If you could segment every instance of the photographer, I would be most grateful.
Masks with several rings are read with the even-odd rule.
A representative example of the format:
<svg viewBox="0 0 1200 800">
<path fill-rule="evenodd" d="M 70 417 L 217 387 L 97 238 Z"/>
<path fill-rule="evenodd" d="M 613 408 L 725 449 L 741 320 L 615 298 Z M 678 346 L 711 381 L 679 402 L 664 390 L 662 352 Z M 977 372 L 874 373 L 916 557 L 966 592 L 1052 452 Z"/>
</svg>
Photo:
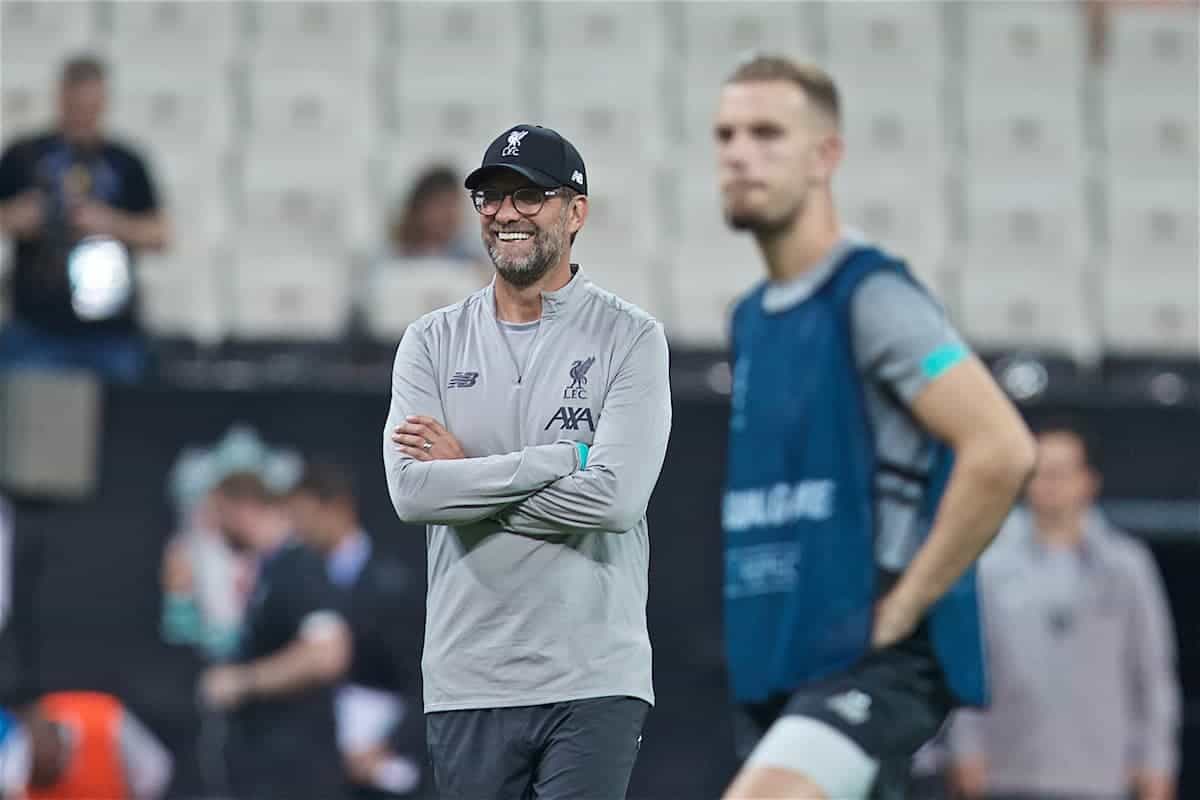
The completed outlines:
<svg viewBox="0 0 1200 800">
<path fill-rule="evenodd" d="M 106 68 L 99 60 L 89 57 L 70 59 L 61 72 L 58 129 L 14 142 L 0 155 L 0 232 L 16 241 L 10 288 L 12 319 L 0 335 L 0 367 L 38 366 L 87 368 L 110 380 L 135 381 L 144 370 L 145 349 L 137 327 L 130 262 L 137 251 L 164 249 L 169 237 L 169 227 L 147 168 L 137 153 L 104 137 L 103 121 L 107 100 Z M 104 255 L 99 261 L 82 257 L 89 248 L 79 246 L 86 239 Z"/>
</svg>

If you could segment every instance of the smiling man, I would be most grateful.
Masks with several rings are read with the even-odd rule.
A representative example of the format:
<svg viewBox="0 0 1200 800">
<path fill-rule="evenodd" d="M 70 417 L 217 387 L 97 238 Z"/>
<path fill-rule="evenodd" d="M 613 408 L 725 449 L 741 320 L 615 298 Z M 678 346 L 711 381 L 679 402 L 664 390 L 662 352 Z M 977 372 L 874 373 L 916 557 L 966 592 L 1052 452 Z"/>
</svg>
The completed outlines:
<svg viewBox="0 0 1200 800">
<path fill-rule="evenodd" d="M 427 736 L 438 793 L 448 800 L 487 798 L 624 798 L 653 693 L 646 616 L 648 552 L 647 505 L 663 462 L 671 419 L 667 345 L 662 326 L 644 311 L 595 286 L 570 259 L 571 245 L 587 219 L 587 174 L 576 148 L 551 129 L 521 124 L 497 137 L 466 181 L 496 273 L 491 286 L 411 324 L 398 347 L 383 445 L 387 482 L 400 520 L 427 525 L 428 595 L 423 667 Z"/>
</svg>

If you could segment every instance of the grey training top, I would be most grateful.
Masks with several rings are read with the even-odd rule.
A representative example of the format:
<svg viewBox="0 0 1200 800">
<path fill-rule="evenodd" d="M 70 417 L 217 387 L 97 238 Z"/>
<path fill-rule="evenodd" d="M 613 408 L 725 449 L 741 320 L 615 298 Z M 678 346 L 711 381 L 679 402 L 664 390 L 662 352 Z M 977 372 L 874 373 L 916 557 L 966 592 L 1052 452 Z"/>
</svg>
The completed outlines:
<svg viewBox="0 0 1200 800">
<path fill-rule="evenodd" d="M 922 488 L 903 474 L 925 474 L 931 465 L 933 441 L 907 409 L 920 392 L 932 381 L 970 354 L 934 297 L 894 273 L 876 273 L 865 278 L 852 298 L 851 315 L 856 363 L 865 380 L 867 409 L 880 463 L 891 465 L 877 473 L 876 553 L 879 566 L 897 572 L 907 566 L 924 537 L 917 506 Z M 779 313 L 805 300 L 820 286 L 851 248 L 863 241 L 848 231 L 821 265 L 787 282 L 770 285 L 762 298 L 765 311 Z"/>
<path fill-rule="evenodd" d="M 1178 771 L 1181 700 L 1171 614 L 1153 557 L 1144 544 L 1111 527 L 1097 511 L 1088 515 L 1079 547 L 1057 551 L 1048 547 L 1038 534 L 1033 514 L 1018 508 L 980 560 L 980 582 L 993 701 L 988 711 L 959 711 L 950 727 L 949 745 L 956 760 L 987 760 L 987 790 L 992 793 L 1101 797 L 1127 797 L 1129 773 L 1136 770 L 1171 777 Z"/>
<path fill-rule="evenodd" d="M 625 694 L 653 702 L 650 647 L 645 618 L 649 545 L 645 511 L 663 462 L 671 421 L 667 344 L 662 326 L 644 311 L 593 285 L 579 270 L 563 290 L 543 294 L 542 318 L 527 347 L 505 341 L 490 285 L 457 304 L 428 314 L 408 327 L 395 357 L 391 406 L 382 441 L 387 481 L 394 506 L 402 521 L 427 524 L 428 598 L 423 667 L 426 712 L 530 705 Z M 389 433 L 410 414 L 437 417 L 460 442 L 468 458 L 422 462 L 399 453 Z M 578 441 L 591 445 L 585 469 L 581 469 Z"/>
</svg>

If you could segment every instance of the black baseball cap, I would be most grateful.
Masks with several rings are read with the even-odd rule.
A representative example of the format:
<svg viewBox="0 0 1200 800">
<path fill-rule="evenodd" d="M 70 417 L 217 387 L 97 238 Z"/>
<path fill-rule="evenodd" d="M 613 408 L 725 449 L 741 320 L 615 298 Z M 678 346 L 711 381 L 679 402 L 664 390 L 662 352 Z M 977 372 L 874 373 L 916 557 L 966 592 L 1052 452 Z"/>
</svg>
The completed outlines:
<svg viewBox="0 0 1200 800">
<path fill-rule="evenodd" d="M 498 136 L 486 150 L 480 167 L 469 174 L 464 182 L 467 189 L 476 189 L 486 179 L 500 170 L 510 170 L 521 174 L 536 185 L 546 188 L 567 186 L 582 194 L 587 195 L 586 169 L 580 153 L 570 142 L 554 130 L 537 125 L 519 124 Z"/>
</svg>

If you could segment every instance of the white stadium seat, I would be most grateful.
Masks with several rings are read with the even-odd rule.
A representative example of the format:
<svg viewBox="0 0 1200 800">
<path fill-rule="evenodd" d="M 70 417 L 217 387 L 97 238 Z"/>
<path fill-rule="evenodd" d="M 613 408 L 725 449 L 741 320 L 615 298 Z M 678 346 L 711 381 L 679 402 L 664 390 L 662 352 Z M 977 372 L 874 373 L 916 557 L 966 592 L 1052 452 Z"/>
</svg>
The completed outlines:
<svg viewBox="0 0 1200 800">
<path fill-rule="evenodd" d="M 53 70 L 63 58 L 73 55 L 93 44 L 92 38 L 95 34 L 95 3 L 84 0 L 64 0 L 60 2 L 47 2 L 43 0 L 5 0 L 0 6 L 0 48 L 5 64 L 14 63 L 44 64 Z"/>
<path fill-rule="evenodd" d="M 367 87 L 343 80 L 333 73 L 292 70 L 285 74 L 252 72 L 248 84 L 250 103 L 250 123 L 248 134 L 252 145 L 282 153 L 307 154 L 364 145 L 378 125 Z"/>
<path fill-rule="evenodd" d="M 865 91 L 854 93 L 843 101 L 843 131 L 846 147 L 845 162 L 856 168 L 872 170 L 877 166 L 892 168 L 902 167 L 916 174 L 926 174 L 944 169 L 947 150 L 945 127 L 941 106 L 935 92 L 894 92 Z"/>
<path fill-rule="evenodd" d="M 1040 178 L 1048 174 L 1079 175 L 1086 161 L 1083 127 L 1082 105 L 1077 97 L 1045 98 L 1027 91 L 988 92 L 967 92 L 964 98 L 965 107 L 966 155 L 970 171 L 977 174 L 994 174 L 998 176 Z"/>
<path fill-rule="evenodd" d="M 624 101 L 620 97 L 588 99 L 570 96 L 569 87 L 567 92 L 553 92 L 547 99 L 543 119 L 579 148 L 590 169 L 595 157 L 604 157 L 617 164 L 629 165 L 643 158 L 653 158 L 664 150 L 664 134 L 661 117 L 650 104 Z"/>
<path fill-rule="evenodd" d="M 485 85 L 488 91 L 505 87 L 505 81 L 516 78 L 516 71 L 530 50 L 530 21 L 528 8 L 523 4 L 488 2 L 414 2 L 394 4 L 401 40 L 395 63 L 399 71 L 408 76 L 412 82 L 435 79 L 446 84 L 448 76 L 456 79 L 460 87 L 469 87 L 476 93 Z"/>
<path fill-rule="evenodd" d="M 345 333 L 351 307 L 351 291 L 343 260 L 307 258 L 298 254 L 277 257 L 267 254 L 239 254 L 232 277 L 232 311 L 231 334 L 239 339 L 317 340 L 335 338 Z"/>
<path fill-rule="evenodd" d="M 1054 263 L 1045 264 L 1041 268 L 1015 260 L 1005 266 L 998 263 L 986 271 L 967 270 L 962 276 L 958 323 L 968 340 L 983 347 L 1024 348 L 1060 355 L 1083 355 L 1095 346 L 1094 322 L 1089 318 L 1085 279 L 1082 273 Z"/>
<path fill-rule="evenodd" d="M 1063 2 L 1043 2 L 1039 0 L 1008 0 L 1004 2 L 963 3 L 966 24 L 964 44 L 966 85 L 968 91 L 982 91 L 1005 86 L 1020 90 L 1036 87 L 1040 94 L 1059 96 L 1077 93 L 1087 65 L 1086 19 L 1078 4 Z"/>
<path fill-rule="evenodd" d="M 654 81 L 661 68 L 666 50 L 664 21 L 661 4 L 655 3 L 617 3 L 584 1 L 578 2 L 540 4 L 544 50 L 543 74 L 558 79 L 586 76 L 605 88 L 614 90 L 616 84 L 623 80 Z M 603 64 L 603 78 L 595 70 L 598 64 Z"/>
<path fill-rule="evenodd" d="M 0 137 L 6 143 L 16 136 L 24 136 L 50 128 L 54 123 L 57 105 L 57 74 L 52 66 L 40 64 L 22 64 L 10 62 L 5 52 L 3 67 L 0 71 Z"/>
<path fill-rule="evenodd" d="M 515 124 L 532 121 L 531 110 L 515 98 L 509 103 L 505 90 L 511 90 L 511 85 L 498 87 L 496 92 L 463 92 L 436 85 L 417 87 L 397 95 L 397 101 L 402 103 L 395 136 L 381 143 L 386 158 L 404 163 L 419 163 L 429 158 L 450 162 L 462 168 L 473 168 L 479 164 L 485 149 L 493 139 Z"/>
<path fill-rule="evenodd" d="M 233 135 L 230 99 L 222 84 L 214 80 L 190 82 L 148 72 L 126 69 L 115 74 L 111 85 L 110 120 L 113 130 L 146 150 L 161 154 L 155 163 L 164 160 L 188 162 L 196 171 L 213 171 L 213 157 L 226 149 Z"/>
<path fill-rule="evenodd" d="M 1105 99 L 1106 132 L 1109 171 L 1116 175 L 1139 179 L 1156 178 L 1166 179 L 1195 174 L 1200 163 L 1200 128 L 1197 90 L 1194 82 L 1190 90 L 1171 94 L 1158 93 L 1154 87 L 1147 87 L 1137 93 L 1109 91 Z"/>
<path fill-rule="evenodd" d="M 738 63 L 749 54 L 763 52 L 779 53 L 800 59 L 811 58 L 815 49 L 814 27 L 811 11 L 804 3 L 739 2 L 735 3 L 680 3 L 683 23 L 684 46 L 687 82 L 694 83 L 705 92 L 714 91 Z"/>
<path fill-rule="evenodd" d="M 903 173 L 880 173 L 872 174 L 869 179 L 857 179 L 848 174 L 835 182 L 835 198 L 838 202 L 843 223 L 862 234 L 868 241 L 878 244 L 906 262 L 912 271 L 932 286 L 937 283 L 936 275 L 946 260 L 949 238 L 946 195 L 936 176 L 928 176 L 921 180 L 914 180 Z"/>
<path fill-rule="evenodd" d="M 1161 90 L 1174 88 L 1195 95 L 1198 60 L 1198 38 L 1199 12 L 1195 2 L 1171 3 L 1115 3 L 1108 6 L 1109 28 L 1104 63 L 1105 76 L 1110 85 L 1135 92 L 1151 87 Z"/>
<path fill-rule="evenodd" d="M 155 335 L 190 339 L 201 343 L 214 344 L 222 339 L 230 322 L 228 294 L 231 290 L 225 273 L 228 266 L 228 257 L 220 246 L 207 243 L 193 247 L 177 240 L 165 255 L 145 256 L 140 259 L 137 273 L 140 296 L 140 312 L 148 330 Z"/>
<path fill-rule="evenodd" d="M 944 4 L 865 1 L 859 2 L 833 2 L 826 5 L 829 46 L 829 61 L 834 73 L 844 85 L 857 91 L 859 84 L 879 87 L 893 85 L 930 90 L 943 79 L 945 63 Z"/>
<path fill-rule="evenodd" d="M 379 39 L 381 4 L 361 2 L 335 2 L 311 0 L 271 0 L 267 2 L 256 2 L 251 7 L 256 18 L 256 33 L 249 54 L 253 63 L 282 67 L 303 67 L 366 77 L 377 50 L 375 44 Z"/>
<path fill-rule="evenodd" d="M 993 177 L 968 176 L 966 218 L 968 239 L 965 267 L 967 271 L 987 271 L 991 269 L 1009 269 L 1016 264 L 1027 270 L 1074 271 L 1080 268 L 1087 254 L 1088 230 L 1084 211 L 1082 187 L 1067 183 L 1034 180 L 1001 182 Z"/>
<path fill-rule="evenodd" d="M 242 224 L 238 233 L 239 245 L 254 252 L 306 252 L 310 249 L 325 256 L 345 255 L 348 250 L 364 245 L 372 224 L 368 214 L 366 171 L 365 165 L 345 163 L 338 173 L 315 168 L 310 160 L 274 160 L 260 154 L 247 158 L 241 185 L 241 196 L 244 212 L 239 219 Z"/>
<path fill-rule="evenodd" d="M 172 76 L 177 82 L 189 75 L 195 82 L 214 82 L 216 72 L 231 61 L 241 37 L 239 8 L 229 0 L 205 0 L 201 2 L 179 2 L 175 0 L 143 0 L 139 2 L 115 2 L 111 4 L 112 34 L 106 45 L 106 50 L 117 66 L 117 74 L 136 69 L 148 77 Z M 192 83 L 178 88 L 195 90 L 206 88 Z"/>
<path fill-rule="evenodd" d="M 1110 269 L 1104 275 L 1103 300 L 1105 327 L 1105 345 L 1110 351 L 1131 355 L 1175 355 L 1200 356 L 1200 275 L 1194 263 L 1191 268 L 1177 269 L 1126 267 Z"/>
<path fill-rule="evenodd" d="M 1110 269 L 1139 273 L 1155 269 L 1200 270 L 1200 243 L 1197 236 L 1197 221 L 1200 217 L 1197 176 L 1194 170 L 1189 177 L 1185 174 L 1174 180 L 1146 181 L 1111 179 L 1108 184 L 1106 217 L 1110 248 L 1109 253 Z"/>
<path fill-rule="evenodd" d="M 416 259 L 387 262 L 375 265 L 370 274 L 363 297 L 363 311 L 368 329 L 375 338 L 383 341 L 398 342 L 409 324 L 429 312 L 458 302 L 486 284 L 481 274 L 464 267 L 461 262 L 446 262 L 430 259 Z"/>
</svg>

